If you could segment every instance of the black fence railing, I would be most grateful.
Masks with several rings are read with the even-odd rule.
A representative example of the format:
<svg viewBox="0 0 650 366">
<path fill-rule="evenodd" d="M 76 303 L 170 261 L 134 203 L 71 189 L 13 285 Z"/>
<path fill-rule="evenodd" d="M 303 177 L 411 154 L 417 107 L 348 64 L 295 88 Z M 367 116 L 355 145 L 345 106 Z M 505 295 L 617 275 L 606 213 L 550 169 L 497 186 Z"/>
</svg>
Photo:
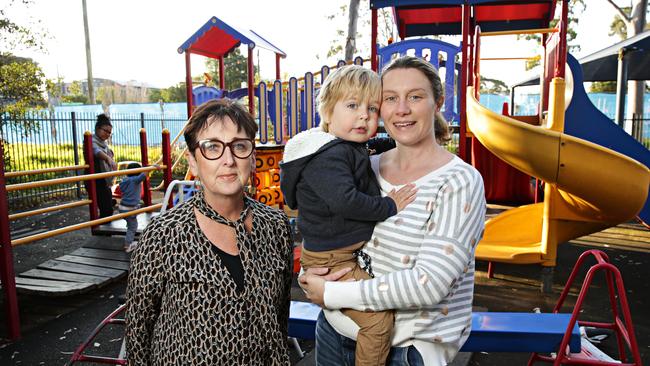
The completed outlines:
<svg viewBox="0 0 650 366">
<path fill-rule="evenodd" d="M 0 116 L 0 135 L 4 144 L 5 172 L 16 172 L 84 164 L 82 145 L 85 131 L 93 132 L 97 114 L 72 112 L 64 113 L 30 112 L 15 120 L 10 120 L 5 116 Z M 175 137 L 187 120 L 178 117 L 162 119 L 160 115 L 155 116 L 142 114 L 112 114 L 113 134 L 108 142 L 115 154 L 115 159 L 118 163 L 122 161 L 141 161 L 139 130 L 143 127 L 147 133 L 148 159 L 151 164 L 161 156 L 161 133 L 163 128 L 170 130 L 171 138 Z M 12 213 L 53 201 L 64 201 L 78 199 L 87 194 L 82 183 L 72 183 L 60 185 L 8 192 L 9 209 Z M 68 171 L 7 178 L 7 185 L 83 174 L 83 171 Z"/>
<path fill-rule="evenodd" d="M 634 118 L 626 120 L 626 124 L 631 123 L 631 135 L 638 141 L 647 148 L 650 149 L 650 119 L 646 118 L 640 118 L 636 115 Z"/>
</svg>

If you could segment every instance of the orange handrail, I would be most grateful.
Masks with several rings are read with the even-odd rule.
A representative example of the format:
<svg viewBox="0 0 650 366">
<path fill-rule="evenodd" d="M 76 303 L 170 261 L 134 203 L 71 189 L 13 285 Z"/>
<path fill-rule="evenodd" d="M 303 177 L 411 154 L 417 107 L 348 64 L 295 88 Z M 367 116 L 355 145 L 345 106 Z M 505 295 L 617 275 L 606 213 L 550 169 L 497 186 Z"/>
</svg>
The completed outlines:
<svg viewBox="0 0 650 366">
<path fill-rule="evenodd" d="M 167 166 L 161 165 L 159 166 L 153 166 L 115 171 L 82 175 L 69 177 L 59 178 L 47 180 L 15 184 L 6 186 L 7 192 L 22 190 L 60 184 L 83 181 L 126 175 L 131 174 L 165 169 Z"/>
<path fill-rule="evenodd" d="M 513 35 L 526 34 L 549 33 L 554 33 L 558 32 L 558 28 L 535 28 L 537 29 L 515 30 L 500 31 L 486 32 L 482 32 L 480 36 L 492 36 Z"/>
<path fill-rule="evenodd" d="M 38 240 L 43 239 L 81 229 L 98 225 L 142 213 L 160 210 L 159 209 L 163 206 L 159 203 L 154 205 L 123 213 L 111 216 L 93 220 L 78 224 L 72 225 L 54 230 L 17 239 L 11 241 L 11 246 L 16 246 L 29 243 Z"/>
<path fill-rule="evenodd" d="M 82 206 L 89 204 L 93 201 L 86 199 L 88 200 L 82 200 L 69 203 L 49 207 L 30 211 L 23 212 L 15 214 L 8 215 L 10 221 L 13 220 L 45 213 L 55 211 Z"/>
<path fill-rule="evenodd" d="M 6 178 L 10 178 L 22 176 L 41 174 L 57 172 L 73 170 L 77 170 L 86 169 L 90 166 L 86 165 L 74 165 L 72 166 L 68 166 L 49 168 L 32 170 L 26 171 L 6 172 L 5 175 Z"/>
</svg>

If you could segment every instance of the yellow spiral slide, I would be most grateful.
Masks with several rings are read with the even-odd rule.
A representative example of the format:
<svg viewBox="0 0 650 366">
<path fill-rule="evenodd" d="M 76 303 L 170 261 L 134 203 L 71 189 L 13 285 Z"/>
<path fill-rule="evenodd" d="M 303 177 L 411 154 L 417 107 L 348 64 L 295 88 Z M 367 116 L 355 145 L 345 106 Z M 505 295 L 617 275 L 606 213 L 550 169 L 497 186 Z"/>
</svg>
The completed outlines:
<svg viewBox="0 0 650 366">
<path fill-rule="evenodd" d="M 644 205 L 650 182 L 650 171 L 642 164 L 624 155 L 601 146 L 563 133 L 564 129 L 564 79 L 556 78 L 550 83 L 549 114 L 543 126 L 533 126 L 510 117 L 497 114 L 480 105 L 474 97 L 473 86 L 467 89 L 467 121 L 469 130 L 488 150 L 512 166 L 545 182 L 545 202 L 523 206 L 506 211 L 486 222 L 485 234 L 476 251 L 476 258 L 489 261 L 523 264 L 539 263 L 545 266 L 556 266 L 557 244 L 610 227 L 634 218 Z"/>
</svg>

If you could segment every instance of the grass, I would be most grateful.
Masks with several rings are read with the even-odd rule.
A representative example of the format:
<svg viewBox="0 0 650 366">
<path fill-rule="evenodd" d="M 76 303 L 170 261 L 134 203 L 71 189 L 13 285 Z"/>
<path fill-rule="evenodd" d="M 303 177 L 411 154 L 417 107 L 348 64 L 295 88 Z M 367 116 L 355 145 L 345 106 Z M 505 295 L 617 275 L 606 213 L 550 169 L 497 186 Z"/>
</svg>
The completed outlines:
<svg viewBox="0 0 650 366">
<path fill-rule="evenodd" d="M 74 149 L 72 144 L 33 144 L 15 143 L 5 145 L 6 153 L 9 159 L 9 166 L 6 167 L 6 171 L 11 172 L 25 171 L 66 166 L 71 166 L 75 164 L 74 153 Z M 115 158 L 116 162 L 125 161 L 141 161 L 140 146 L 128 146 L 124 145 L 112 147 L 115 154 Z M 155 162 L 162 156 L 162 151 L 161 147 L 148 147 L 148 155 L 149 165 Z M 188 164 L 179 164 L 178 170 L 182 169 L 184 172 L 176 171 L 174 173 L 184 174 Z M 84 164 L 83 153 L 80 148 L 78 153 L 80 164 Z M 29 177 L 27 181 L 40 180 L 45 179 L 40 175 L 36 175 L 33 180 Z M 53 174 L 65 176 L 65 173 L 51 173 Z M 175 153 L 173 157 L 179 154 Z"/>
<path fill-rule="evenodd" d="M 75 165 L 73 144 L 33 144 L 15 143 L 5 145 L 6 171 L 11 172 L 25 171 Z M 10 210 L 14 212 L 21 209 L 42 205 L 47 202 L 68 201 L 77 199 L 75 182 L 67 184 L 9 192 Z M 72 176 L 74 171 L 46 173 L 11 178 L 7 178 L 7 184 L 13 184 L 47 180 L 57 178 Z M 121 145 L 112 147 L 115 154 L 115 161 L 141 161 L 140 146 Z M 183 156 L 179 163 L 172 173 L 173 177 L 182 179 L 185 175 L 188 164 Z M 158 147 L 148 147 L 148 155 L 149 165 L 154 163 L 162 156 L 162 148 Z M 163 179 L 163 171 L 155 171 L 150 174 L 152 186 L 157 186 Z M 79 164 L 84 164 L 83 152 L 79 147 Z M 172 163 L 180 152 L 175 150 L 172 154 Z M 71 189 L 66 192 L 61 192 L 61 189 Z"/>
</svg>

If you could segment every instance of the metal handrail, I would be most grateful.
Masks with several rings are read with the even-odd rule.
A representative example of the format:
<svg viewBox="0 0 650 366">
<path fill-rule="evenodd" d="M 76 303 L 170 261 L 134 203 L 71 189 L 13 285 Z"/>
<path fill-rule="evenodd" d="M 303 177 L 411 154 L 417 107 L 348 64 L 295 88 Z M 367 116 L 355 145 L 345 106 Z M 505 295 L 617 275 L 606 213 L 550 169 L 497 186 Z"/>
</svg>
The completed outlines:
<svg viewBox="0 0 650 366">
<path fill-rule="evenodd" d="M 107 172 L 90 174 L 46 180 L 8 185 L 6 187 L 7 192 L 22 190 L 47 186 L 67 183 L 84 181 L 125 175 L 146 172 L 157 170 L 162 170 L 167 167 L 163 165 L 153 166 Z"/>
</svg>

